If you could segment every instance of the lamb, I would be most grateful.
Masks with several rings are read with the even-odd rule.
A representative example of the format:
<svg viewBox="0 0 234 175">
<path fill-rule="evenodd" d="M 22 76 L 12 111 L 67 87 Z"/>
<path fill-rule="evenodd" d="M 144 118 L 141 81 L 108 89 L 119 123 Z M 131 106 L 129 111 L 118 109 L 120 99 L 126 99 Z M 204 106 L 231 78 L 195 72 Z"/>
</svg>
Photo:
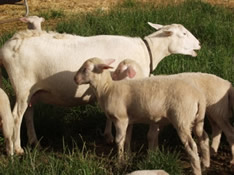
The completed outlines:
<svg viewBox="0 0 234 175">
<path fill-rule="evenodd" d="M 212 131 L 211 139 L 212 137 L 211 151 L 213 154 L 217 152 L 220 142 L 222 131 L 223 131 L 228 141 L 231 148 L 232 156 L 231 164 L 234 164 L 234 129 L 230 123 L 229 119 L 232 115 L 232 109 L 234 112 L 234 88 L 230 82 L 219 77 L 211 74 L 203 73 L 181 73 L 173 75 L 174 78 L 181 79 L 193 84 L 196 87 L 201 90 L 204 95 L 206 99 L 206 114 L 210 123 Z M 129 77 L 129 71 L 134 72 L 135 77 L 130 78 L 142 78 L 142 71 L 139 67 L 138 63 L 133 60 L 127 60 L 122 62 L 121 62 L 114 73 L 114 78 L 118 80 L 123 79 Z M 149 131 L 147 135 L 148 139 L 148 144 L 150 149 L 157 147 L 158 140 L 156 132 L 158 132 L 161 128 L 169 122 L 164 121 L 159 125 L 151 125 Z M 130 125 L 128 130 L 129 132 L 128 136 L 126 140 L 126 146 L 129 150 L 131 137 L 131 132 L 132 126 Z M 111 129 L 111 125 L 106 127 Z"/>
<path fill-rule="evenodd" d="M 143 78 L 144 76 L 143 71 L 138 63 L 131 59 L 126 59 L 122 61 L 121 61 L 117 67 L 114 72 L 111 73 L 111 76 L 113 80 L 117 81 L 118 80 L 129 79 L 133 79 Z M 127 132 L 125 143 L 125 146 L 124 146 L 127 151 L 130 151 L 130 144 L 131 140 L 132 132 L 133 125 L 130 124 L 128 127 Z M 111 120 L 107 119 L 105 128 L 104 135 L 111 135 L 111 137 L 113 137 L 111 133 L 112 129 L 112 124 Z M 148 140 L 152 140 L 149 145 L 153 145 L 151 144 L 155 139 L 150 139 L 151 135 L 149 135 L 148 138 Z"/>
<path fill-rule="evenodd" d="M 1 103 L 0 111 L 0 115 L 1 121 L 0 121 L 3 133 L 5 139 L 6 149 L 6 153 L 9 155 L 13 155 L 14 151 L 13 148 L 13 144 L 12 140 L 13 136 L 13 132 L 14 122 L 11 110 L 9 99 L 7 95 L 4 91 L 4 90 L 0 88 L 0 105 Z"/>
<path fill-rule="evenodd" d="M 119 158 L 123 160 L 124 144 L 128 125 L 139 122 L 142 123 L 157 123 L 164 118 L 169 120 L 175 128 L 191 160 L 191 164 L 194 174 L 201 174 L 200 161 L 197 150 L 197 146 L 191 135 L 191 128 L 197 137 L 201 151 L 202 162 L 205 167 L 209 167 L 210 162 L 209 153 L 209 140 L 207 135 L 203 128 L 206 102 L 202 93 L 196 88 L 185 81 L 179 79 L 175 79 L 170 76 L 159 76 L 135 80 L 131 80 L 113 81 L 110 72 L 105 69 L 113 68 L 108 65 L 114 60 L 106 60 L 105 62 L 98 58 L 92 58 L 85 61 L 74 77 L 74 80 L 78 85 L 89 84 L 93 91 L 101 108 L 109 119 L 114 123 L 116 130 L 116 136 L 115 141 L 117 144 Z"/>
<path fill-rule="evenodd" d="M 16 95 L 16 102 L 13 110 L 13 114 L 15 122 L 14 133 L 14 150 L 16 154 L 21 154 L 24 152 L 20 143 L 20 130 L 23 116 L 25 112 L 26 125 L 28 132 L 29 143 L 34 145 L 38 143 L 33 123 L 33 107 L 30 107 L 30 103 L 34 100 L 34 105 L 38 100 L 44 103 L 62 106 L 73 106 L 91 103 L 96 99 L 88 85 L 81 85 L 78 89 L 73 80 L 76 70 L 81 66 L 83 62 L 92 57 L 100 57 L 105 59 L 112 58 L 117 59 L 113 66 L 116 67 L 118 63 L 126 58 L 132 58 L 139 63 L 146 78 L 155 69 L 157 65 L 162 59 L 171 54 L 181 54 L 193 56 L 197 55 L 195 51 L 200 49 L 200 43 L 185 27 L 179 24 L 164 25 L 149 23 L 149 25 L 158 30 L 143 39 L 136 37 L 132 37 L 108 35 L 101 35 L 85 37 L 67 34 L 61 34 L 54 32 L 50 32 L 34 30 L 29 30 L 17 32 L 14 36 L 5 43 L 0 50 L 0 64 L 4 66 L 7 72 Z M 107 140 L 113 140 L 113 138 L 108 136 Z"/>
<path fill-rule="evenodd" d="M 127 175 L 170 175 L 168 173 L 163 170 L 136 170 L 138 171 L 134 171 L 130 173 L 126 174 Z"/>
<path fill-rule="evenodd" d="M 28 16 L 24 17 L 21 17 L 20 20 L 21 21 L 25 23 L 27 23 L 28 27 L 28 29 L 33 30 L 37 30 L 41 31 L 41 23 L 45 21 L 46 20 L 42 17 L 34 16 Z"/>
</svg>

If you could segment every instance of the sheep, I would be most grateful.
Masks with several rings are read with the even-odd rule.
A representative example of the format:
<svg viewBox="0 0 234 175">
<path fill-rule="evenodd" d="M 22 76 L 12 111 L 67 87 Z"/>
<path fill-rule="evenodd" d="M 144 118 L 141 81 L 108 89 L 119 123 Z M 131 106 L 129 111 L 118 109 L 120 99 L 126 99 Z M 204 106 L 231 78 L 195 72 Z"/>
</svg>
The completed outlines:
<svg viewBox="0 0 234 175">
<path fill-rule="evenodd" d="M 92 58 L 85 61 L 74 77 L 74 81 L 79 85 L 85 84 L 89 84 L 96 96 L 99 105 L 109 119 L 114 123 L 116 130 L 116 135 L 115 142 L 117 143 L 119 159 L 123 160 L 124 144 L 126 135 L 126 131 L 129 124 L 138 123 L 156 123 L 165 118 L 169 120 L 175 128 L 190 158 L 192 168 L 194 174 L 201 174 L 200 161 L 197 150 L 197 146 L 191 135 L 191 128 L 198 139 L 199 145 L 201 149 L 201 159 L 204 166 L 208 168 L 210 164 L 209 151 L 209 140 L 207 135 L 203 128 L 206 102 L 204 96 L 199 90 L 188 83 L 180 79 L 175 79 L 170 76 L 157 76 L 143 79 L 131 80 L 113 81 L 110 72 L 105 69 L 113 68 L 108 65 L 114 60 L 108 60 L 104 61 L 98 58 Z"/>
<path fill-rule="evenodd" d="M 42 17 L 34 16 L 25 16 L 27 17 L 23 17 L 19 18 L 20 20 L 21 21 L 28 24 L 28 29 L 33 30 L 37 30 L 41 31 L 41 23 L 45 21 L 46 20 Z"/>
<path fill-rule="evenodd" d="M 212 131 L 211 137 L 212 141 L 211 147 L 211 151 L 213 154 L 217 153 L 220 142 L 222 131 L 223 131 L 228 141 L 231 148 L 232 156 L 231 164 L 234 164 L 234 129 L 230 123 L 229 119 L 232 115 L 232 109 L 234 112 L 234 88 L 230 82 L 219 77 L 211 74 L 203 73 L 181 73 L 173 75 L 174 78 L 181 79 L 193 84 L 196 87 L 201 90 L 204 95 L 206 99 L 206 114 L 210 123 Z M 133 60 L 126 60 L 121 62 L 113 74 L 114 74 L 115 79 L 120 80 L 129 77 L 130 70 L 135 76 L 130 78 L 142 78 L 142 71 L 139 67 L 138 63 Z M 158 140 L 156 132 L 158 132 L 161 128 L 169 122 L 164 121 L 157 125 L 151 125 L 149 131 L 147 135 L 148 139 L 148 145 L 150 149 L 157 147 Z M 128 150 L 130 146 L 131 134 L 132 126 L 129 126 L 129 133 L 125 143 Z M 112 122 L 107 122 L 110 126 L 106 126 L 107 128 L 111 128 L 111 123 Z"/>
<path fill-rule="evenodd" d="M 114 72 L 111 73 L 111 76 L 113 80 L 117 81 L 118 80 L 129 79 L 133 79 L 143 78 L 144 76 L 143 71 L 138 63 L 131 59 L 126 59 L 122 61 L 121 61 L 117 67 Z M 127 133 L 125 143 L 125 149 L 128 151 L 130 151 L 130 146 L 132 131 L 132 125 L 129 125 L 127 131 Z M 112 128 L 112 124 L 111 120 L 107 119 L 105 128 L 104 135 L 112 135 L 111 133 Z M 114 136 L 110 136 L 112 137 Z"/>
<path fill-rule="evenodd" d="M 13 155 L 14 152 L 13 147 L 13 132 L 14 122 L 11 110 L 9 99 L 7 95 L 4 91 L 4 90 L 0 88 L 0 103 L 1 105 L 0 110 L 0 114 L 1 122 L 0 120 L 1 126 L 5 140 L 6 148 L 6 153 L 9 155 Z"/>
<path fill-rule="evenodd" d="M 148 23 L 152 28 L 159 30 L 143 38 L 134 37 L 107 35 L 101 35 L 85 37 L 67 34 L 61 34 L 54 32 L 50 32 L 34 30 L 19 31 L 10 39 L 4 44 L 0 50 L 0 64 L 4 66 L 7 72 L 16 95 L 16 102 L 13 111 L 13 116 L 15 120 L 14 135 L 14 153 L 21 154 L 24 152 L 20 143 L 20 129 L 23 116 L 25 112 L 26 125 L 28 129 L 33 128 L 28 134 L 29 144 L 38 143 L 33 123 L 33 107 L 29 107 L 30 101 L 41 101 L 44 103 L 62 106 L 73 106 L 91 103 L 96 99 L 88 85 L 81 85 L 78 89 L 73 81 L 75 72 L 88 58 L 97 56 L 106 59 L 111 57 L 117 60 L 112 66 L 116 67 L 120 61 L 126 58 L 134 58 L 141 66 L 145 77 L 149 76 L 150 72 L 152 72 L 163 58 L 172 54 L 180 54 L 189 55 L 194 57 L 197 55 L 195 51 L 201 49 L 199 41 L 183 26 L 179 24 L 163 25 Z M 114 140 L 111 136 L 107 136 L 107 140 Z M 31 100 L 36 96 L 36 100 Z"/>
<path fill-rule="evenodd" d="M 163 170 L 136 170 L 138 171 L 134 171 L 130 173 L 126 174 L 127 175 L 170 175 L 168 173 Z"/>
</svg>

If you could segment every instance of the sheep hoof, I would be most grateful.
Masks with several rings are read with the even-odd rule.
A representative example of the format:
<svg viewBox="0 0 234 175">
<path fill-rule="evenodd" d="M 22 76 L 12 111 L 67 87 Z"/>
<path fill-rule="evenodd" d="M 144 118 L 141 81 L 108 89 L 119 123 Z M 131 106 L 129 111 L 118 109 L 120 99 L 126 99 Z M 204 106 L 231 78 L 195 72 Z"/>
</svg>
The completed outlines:
<svg viewBox="0 0 234 175">
<path fill-rule="evenodd" d="M 203 161 L 202 164 L 202 170 L 205 171 L 206 169 L 210 167 L 210 162 L 208 161 Z"/>
<path fill-rule="evenodd" d="M 40 150 L 42 149 L 42 147 L 38 141 L 32 141 L 34 142 L 30 142 L 29 145 L 33 146 L 32 147 L 37 149 Z"/>
<path fill-rule="evenodd" d="M 230 162 L 231 165 L 234 166 L 234 160 L 233 158 Z"/>
<path fill-rule="evenodd" d="M 17 155 L 23 155 L 24 154 L 24 150 L 21 148 L 17 148 L 19 149 L 15 149 L 16 156 Z"/>
<path fill-rule="evenodd" d="M 113 136 L 111 135 L 104 135 L 106 143 L 109 144 L 113 144 L 114 140 Z"/>
<path fill-rule="evenodd" d="M 217 148 L 216 150 L 212 147 L 210 147 L 210 155 L 213 156 L 217 155 Z"/>
</svg>

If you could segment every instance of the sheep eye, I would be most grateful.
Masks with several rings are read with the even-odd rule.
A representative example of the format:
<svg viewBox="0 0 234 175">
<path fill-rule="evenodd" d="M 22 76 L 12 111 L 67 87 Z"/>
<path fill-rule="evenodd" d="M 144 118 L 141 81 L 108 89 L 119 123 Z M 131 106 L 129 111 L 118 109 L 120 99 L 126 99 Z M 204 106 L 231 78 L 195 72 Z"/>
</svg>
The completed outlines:
<svg viewBox="0 0 234 175">
<path fill-rule="evenodd" d="M 183 34 L 184 35 L 186 35 L 185 31 Z"/>
<path fill-rule="evenodd" d="M 85 73 L 87 69 L 88 68 L 84 68 L 83 71 L 83 73 Z"/>
</svg>

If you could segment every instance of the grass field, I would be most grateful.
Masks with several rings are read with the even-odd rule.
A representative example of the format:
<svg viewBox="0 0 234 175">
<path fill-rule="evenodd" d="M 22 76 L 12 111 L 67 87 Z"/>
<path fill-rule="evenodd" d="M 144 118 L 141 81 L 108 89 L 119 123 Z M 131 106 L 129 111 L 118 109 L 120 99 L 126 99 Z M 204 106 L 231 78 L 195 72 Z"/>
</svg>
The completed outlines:
<svg viewBox="0 0 234 175">
<path fill-rule="evenodd" d="M 61 108 L 49 105 L 45 105 L 41 104 L 36 106 L 35 117 L 35 125 L 38 136 L 41 137 L 41 144 L 44 149 L 40 150 L 27 148 L 25 156 L 19 157 L 14 157 L 14 161 L 1 154 L 0 163 L 0 174 L 53 174 L 106 175 L 122 175 L 130 171 L 138 169 L 164 169 L 171 174 L 190 174 L 190 169 L 187 163 L 188 161 L 180 143 L 173 129 L 169 127 L 164 130 L 160 135 L 161 151 L 152 152 L 147 157 L 146 150 L 146 127 L 139 125 L 133 133 L 134 137 L 132 146 L 133 154 L 126 162 L 118 163 L 115 156 L 116 148 L 112 145 L 106 145 L 100 133 L 103 131 L 105 123 L 105 117 L 98 107 L 92 105 L 70 108 Z M 40 15 L 47 19 L 57 18 L 61 20 L 56 26 L 55 30 L 62 33 L 63 32 L 86 36 L 92 35 L 105 34 L 136 36 L 143 37 L 155 31 L 151 27 L 147 25 L 148 21 L 161 24 L 181 23 L 189 30 L 200 40 L 202 48 L 198 53 L 198 57 L 194 58 L 189 56 L 175 55 L 169 56 L 160 63 L 153 74 L 170 74 L 182 72 L 205 72 L 214 74 L 228 80 L 234 84 L 234 10 L 215 6 L 199 1 L 187 1 L 177 5 L 159 6 L 155 7 L 153 4 L 136 2 L 132 0 L 128 0 L 123 3 L 119 4 L 108 11 L 98 10 L 86 13 L 77 13 L 73 15 L 66 21 L 61 19 L 66 15 L 62 10 L 54 10 L 41 12 Z M 230 153 L 228 150 L 224 161 L 218 154 L 217 157 L 211 161 L 211 169 L 209 169 L 203 174 L 230 174 L 234 172 L 228 163 L 230 159 Z M 10 85 L 6 74 L 4 74 L 4 81 L 5 89 L 10 97 L 12 104 L 14 104 L 14 93 Z M 2 34 L 0 40 L 0 46 L 13 35 L 14 31 Z M 24 127 L 22 129 L 22 144 L 27 147 L 26 133 Z M 224 137 L 220 151 L 225 150 L 227 144 Z M 4 145 L 4 140 L 1 136 L 0 142 L 2 152 Z M 223 151 L 219 154 L 223 156 Z"/>
</svg>

